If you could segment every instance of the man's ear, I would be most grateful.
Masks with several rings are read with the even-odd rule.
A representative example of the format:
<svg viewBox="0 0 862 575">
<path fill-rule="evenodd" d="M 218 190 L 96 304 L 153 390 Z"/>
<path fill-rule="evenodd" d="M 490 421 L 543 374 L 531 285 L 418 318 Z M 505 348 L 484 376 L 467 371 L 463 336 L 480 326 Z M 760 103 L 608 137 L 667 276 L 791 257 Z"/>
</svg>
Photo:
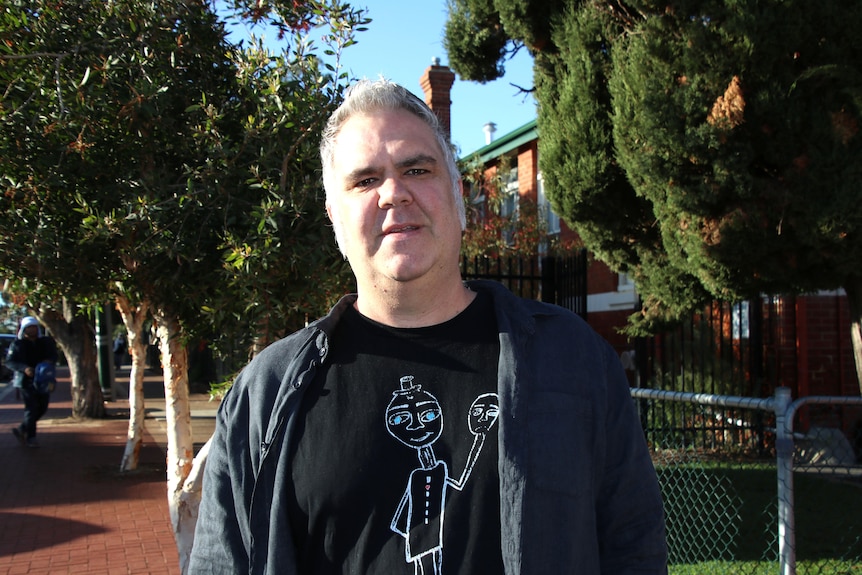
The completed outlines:
<svg viewBox="0 0 862 575">
<path fill-rule="evenodd" d="M 327 201 L 326 203 L 325 201 L 325 208 L 328 218 L 332 223 L 333 219 L 333 212 L 331 204 Z"/>
</svg>

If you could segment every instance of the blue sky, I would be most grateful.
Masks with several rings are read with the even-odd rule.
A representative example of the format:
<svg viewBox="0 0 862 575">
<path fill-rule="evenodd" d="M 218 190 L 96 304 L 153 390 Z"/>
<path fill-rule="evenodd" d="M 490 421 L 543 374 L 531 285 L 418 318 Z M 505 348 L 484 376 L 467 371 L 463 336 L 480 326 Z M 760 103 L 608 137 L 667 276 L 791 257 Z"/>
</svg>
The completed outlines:
<svg viewBox="0 0 862 575">
<path fill-rule="evenodd" d="M 435 57 L 440 58 L 441 64 L 449 64 L 442 40 L 447 11 L 446 0 L 365 0 L 352 3 L 355 8 L 367 8 L 367 14 L 372 20 L 366 31 L 357 34 L 358 43 L 345 50 L 341 64 L 355 78 L 376 78 L 381 75 L 402 85 L 422 97 L 419 79 Z M 534 100 L 531 95 L 521 93 L 512 84 L 526 88 L 532 87 L 532 60 L 524 49 L 514 59 L 507 61 L 505 77 L 486 84 L 465 81 L 457 77 L 452 89 L 452 107 L 451 112 L 452 140 L 463 157 L 485 145 L 484 125 L 490 121 L 497 125 L 496 138 L 518 128 L 536 117 Z"/>
<path fill-rule="evenodd" d="M 345 51 L 343 62 L 347 70 L 357 77 L 375 78 L 381 74 L 422 96 L 419 79 L 434 57 L 439 57 L 442 64 L 449 64 L 443 45 L 443 33 L 447 10 L 445 0 L 432 0 L 405 2 L 401 0 L 366 0 L 353 3 L 357 7 L 366 7 L 372 20 L 367 31 L 357 34 L 358 43 Z M 527 88 L 532 87 L 532 60 L 524 49 L 514 59 L 506 63 L 506 74 L 502 79 L 485 84 L 465 81 L 457 77 L 453 86 L 451 118 L 453 143 L 457 145 L 462 156 L 474 151 L 485 144 L 483 126 L 490 121 L 497 125 L 497 138 L 534 119 L 536 115 L 534 99 L 531 95 L 519 93 L 510 83 Z"/>
</svg>

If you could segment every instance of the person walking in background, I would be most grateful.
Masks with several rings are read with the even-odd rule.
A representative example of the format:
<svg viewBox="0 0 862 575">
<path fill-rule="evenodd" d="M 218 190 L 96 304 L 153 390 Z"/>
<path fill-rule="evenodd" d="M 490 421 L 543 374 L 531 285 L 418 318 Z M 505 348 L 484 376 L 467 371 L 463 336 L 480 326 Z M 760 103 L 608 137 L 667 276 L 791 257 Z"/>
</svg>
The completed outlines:
<svg viewBox="0 0 862 575">
<path fill-rule="evenodd" d="M 114 365 L 116 371 L 120 370 L 125 356 L 127 345 L 125 333 L 120 333 L 118 334 L 113 343 Z"/>
<path fill-rule="evenodd" d="M 364 80 L 352 86 L 324 129 L 321 150 L 327 211 L 337 243 L 356 276 L 357 293 L 345 296 L 325 317 L 264 349 L 241 373 L 220 406 L 207 462 L 189 573 L 281 575 L 413 574 L 422 575 L 667 574 L 663 506 L 658 483 L 624 372 L 612 348 L 574 313 L 556 306 L 519 298 L 497 282 L 461 280 L 459 255 L 465 216 L 460 174 L 451 147 L 433 112 L 418 98 L 396 83 Z"/>
<path fill-rule="evenodd" d="M 11 430 L 21 444 L 30 447 L 40 447 L 36 437 L 37 421 L 47 412 L 50 396 L 49 392 L 37 388 L 34 381 L 38 365 L 43 362 L 48 362 L 53 366 L 57 360 L 56 345 L 51 337 L 41 334 L 41 328 L 37 319 L 33 317 L 27 317 L 22 320 L 16 341 L 12 342 L 7 353 L 6 364 L 13 372 L 13 386 L 19 389 L 24 402 L 24 418 L 21 424 Z"/>
</svg>

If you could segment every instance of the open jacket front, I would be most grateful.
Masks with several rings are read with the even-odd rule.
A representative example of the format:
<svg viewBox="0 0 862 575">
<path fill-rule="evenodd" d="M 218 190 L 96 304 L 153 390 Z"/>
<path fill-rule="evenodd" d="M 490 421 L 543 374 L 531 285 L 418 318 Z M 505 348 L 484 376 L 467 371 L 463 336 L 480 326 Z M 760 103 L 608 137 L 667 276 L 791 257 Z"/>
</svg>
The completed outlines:
<svg viewBox="0 0 862 575">
<path fill-rule="evenodd" d="M 492 293 L 499 333 L 498 391 L 500 408 L 498 440 L 503 563 L 507 574 L 666 574 L 666 546 L 662 505 L 655 474 L 629 393 L 629 386 L 613 349 L 573 313 L 558 307 L 516 297 L 498 283 L 481 281 L 468 283 L 472 290 Z M 327 316 L 267 348 L 246 367 L 222 402 L 204 477 L 204 498 L 200 509 L 189 573 L 297 574 L 296 559 L 283 492 L 291 475 L 289 454 L 302 395 L 328 357 L 330 337 L 344 310 L 356 300 L 353 294 L 342 299 Z"/>
</svg>

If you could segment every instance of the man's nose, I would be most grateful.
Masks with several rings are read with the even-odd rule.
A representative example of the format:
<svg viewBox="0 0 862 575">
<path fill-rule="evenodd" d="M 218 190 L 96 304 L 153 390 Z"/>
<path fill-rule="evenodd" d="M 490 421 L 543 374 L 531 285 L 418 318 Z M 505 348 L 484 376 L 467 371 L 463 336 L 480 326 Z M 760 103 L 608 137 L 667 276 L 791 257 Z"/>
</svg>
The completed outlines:
<svg viewBox="0 0 862 575">
<path fill-rule="evenodd" d="M 378 197 L 379 195 L 378 206 L 382 209 L 408 204 L 412 201 L 412 194 L 404 183 L 399 178 L 393 177 L 389 177 L 382 182 L 378 189 Z"/>
</svg>

